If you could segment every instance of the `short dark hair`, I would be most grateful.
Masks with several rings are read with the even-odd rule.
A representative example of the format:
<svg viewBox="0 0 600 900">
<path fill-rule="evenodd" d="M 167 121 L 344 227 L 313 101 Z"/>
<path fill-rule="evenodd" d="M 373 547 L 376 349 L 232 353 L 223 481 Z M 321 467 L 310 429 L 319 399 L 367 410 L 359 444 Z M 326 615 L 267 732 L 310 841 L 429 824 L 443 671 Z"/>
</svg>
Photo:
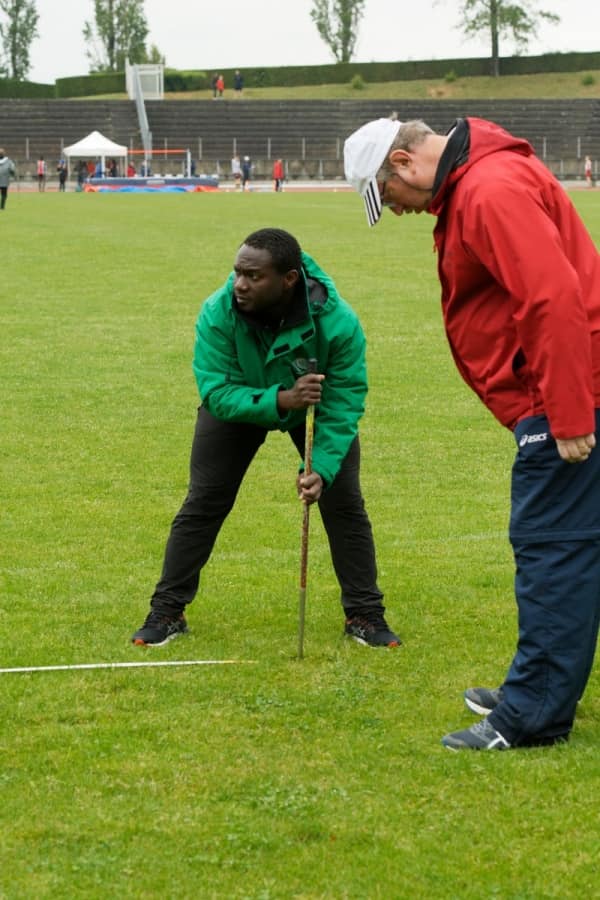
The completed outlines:
<svg viewBox="0 0 600 900">
<path fill-rule="evenodd" d="M 271 257 L 273 265 L 276 271 L 282 274 L 294 269 L 300 272 L 302 267 L 301 247 L 295 237 L 284 230 L 276 228 L 264 228 L 251 233 L 242 243 L 257 249 L 264 249 L 268 251 Z"/>
</svg>

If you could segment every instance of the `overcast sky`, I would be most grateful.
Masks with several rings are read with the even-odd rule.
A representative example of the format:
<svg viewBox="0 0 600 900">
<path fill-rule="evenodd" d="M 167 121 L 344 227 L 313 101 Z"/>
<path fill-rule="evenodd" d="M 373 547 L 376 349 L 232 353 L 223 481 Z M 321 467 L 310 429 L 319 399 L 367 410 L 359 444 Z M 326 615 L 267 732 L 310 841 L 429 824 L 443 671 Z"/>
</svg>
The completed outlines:
<svg viewBox="0 0 600 900">
<path fill-rule="evenodd" d="M 334 61 L 310 18 L 311 0 L 219 0 L 209 3 L 202 0 L 145 0 L 144 7 L 150 31 L 149 44 L 156 44 L 170 66 L 175 68 L 208 70 L 239 67 L 330 63 Z M 361 22 L 355 60 L 360 62 L 489 56 L 489 42 L 485 40 L 465 41 L 456 27 L 462 3 L 458 0 L 366 0 L 364 17 Z M 84 21 L 93 19 L 93 0 L 36 0 L 40 37 L 32 43 L 30 80 L 51 84 L 57 78 L 88 73 L 89 69 L 82 32 Z M 538 7 L 559 14 L 562 20 L 560 26 L 542 26 L 537 40 L 530 45 L 528 55 L 554 51 L 600 51 L 600 4 L 595 0 L 539 0 Z M 501 55 L 510 55 L 515 49 L 508 44 L 500 47 Z"/>
</svg>

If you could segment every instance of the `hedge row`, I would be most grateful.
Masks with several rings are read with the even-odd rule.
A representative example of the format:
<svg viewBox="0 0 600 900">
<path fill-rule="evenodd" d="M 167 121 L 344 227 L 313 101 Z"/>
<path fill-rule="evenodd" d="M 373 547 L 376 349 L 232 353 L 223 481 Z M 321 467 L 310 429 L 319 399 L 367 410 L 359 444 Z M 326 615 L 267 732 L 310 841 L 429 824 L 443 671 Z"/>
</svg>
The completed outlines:
<svg viewBox="0 0 600 900">
<path fill-rule="evenodd" d="M 330 64 L 317 66 L 253 67 L 243 69 L 245 87 L 286 86 L 302 86 L 332 83 L 347 83 L 358 74 L 367 83 L 424 79 L 442 79 L 451 72 L 457 77 L 472 77 L 490 74 L 491 60 L 487 57 L 482 58 L 415 61 Z M 0 79 L 0 97 L 27 97 L 32 98 L 53 97 L 66 98 L 125 92 L 125 75 L 121 72 L 58 79 L 53 86 Z M 517 75 L 553 72 L 568 72 L 600 69 L 600 52 L 584 53 L 554 53 L 537 56 L 501 57 L 500 70 L 503 75 Z M 165 92 L 179 92 L 203 90 L 209 87 L 213 73 L 167 69 L 164 76 Z M 234 69 L 221 69 L 227 89 L 232 89 Z"/>
<path fill-rule="evenodd" d="M 210 77 L 204 71 L 187 71 L 166 69 L 164 73 L 164 88 L 165 92 L 182 92 L 204 90 L 210 86 Z"/>
<path fill-rule="evenodd" d="M 244 85 L 250 87 L 311 85 L 333 83 L 348 83 L 357 74 L 367 83 L 384 83 L 390 81 L 401 81 L 444 78 L 451 71 L 458 77 L 488 76 L 491 70 L 491 59 L 481 58 L 416 61 L 328 64 L 319 66 L 261 67 L 243 69 Z M 500 72 L 505 75 L 514 75 L 591 70 L 600 69 L 600 52 L 562 54 L 558 53 L 527 57 L 504 57 L 500 59 Z M 226 87 L 232 88 L 234 69 L 219 70 L 224 76 Z"/>
<path fill-rule="evenodd" d="M 69 98 L 107 94 L 122 93 L 126 91 L 125 76 L 124 72 L 118 73 L 103 73 L 58 79 L 55 83 L 55 91 L 54 96 L 58 98 Z"/>
<path fill-rule="evenodd" d="M 37 83 L 12 80 L 13 79 L 0 79 L 0 97 L 5 98 L 52 98 L 56 97 L 54 85 L 41 84 Z"/>
</svg>

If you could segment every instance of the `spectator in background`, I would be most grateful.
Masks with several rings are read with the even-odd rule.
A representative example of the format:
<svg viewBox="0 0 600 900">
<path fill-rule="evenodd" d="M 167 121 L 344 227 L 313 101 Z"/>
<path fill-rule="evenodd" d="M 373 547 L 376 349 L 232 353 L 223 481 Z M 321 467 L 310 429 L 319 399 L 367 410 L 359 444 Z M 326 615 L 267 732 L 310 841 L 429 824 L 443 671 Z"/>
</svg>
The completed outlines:
<svg viewBox="0 0 600 900">
<path fill-rule="evenodd" d="M 79 191 L 81 191 L 84 183 L 89 174 L 88 168 L 88 164 L 84 160 L 80 160 L 77 169 L 77 186 Z"/>
<path fill-rule="evenodd" d="M 239 156 L 235 155 L 231 161 L 231 171 L 234 182 L 236 189 L 239 189 L 241 184 L 242 173 L 240 161 Z"/>
<path fill-rule="evenodd" d="M 46 176 L 46 163 L 42 154 L 37 161 L 37 170 L 38 191 L 42 192 L 45 190 Z"/>
<path fill-rule="evenodd" d="M 136 169 L 132 161 L 129 161 L 127 168 L 127 176 L 128 178 L 132 178 L 136 176 Z"/>
<path fill-rule="evenodd" d="M 0 147 L 0 210 L 4 210 L 5 208 L 9 185 L 10 178 L 15 176 L 16 172 L 15 166 L 12 160 L 6 156 L 4 149 Z"/>
<path fill-rule="evenodd" d="M 96 164 L 94 170 L 94 178 L 103 178 L 103 174 L 102 163 L 100 159 L 96 162 Z"/>
<path fill-rule="evenodd" d="M 246 155 L 243 160 L 241 165 L 242 179 L 242 191 L 250 190 L 251 171 L 252 167 L 250 157 Z"/>
<path fill-rule="evenodd" d="M 216 85 L 218 97 L 221 98 L 223 97 L 224 89 L 225 85 L 223 75 L 219 73 L 217 80 Z"/>
<path fill-rule="evenodd" d="M 59 191 L 64 192 L 66 184 L 67 176 L 67 166 L 65 160 L 61 158 L 57 166 L 57 170 L 59 182 Z"/>
<path fill-rule="evenodd" d="M 281 159 L 277 159 L 273 165 L 272 175 L 274 184 L 273 185 L 275 192 L 281 192 L 283 187 L 284 174 L 284 170 L 283 163 Z"/>
<path fill-rule="evenodd" d="M 587 185 L 590 188 L 594 186 L 593 177 L 592 161 L 589 155 L 586 155 L 584 165 L 584 174 Z"/>
<path fill-rule="evenodd" d="M 235 97 L 240 98 L 242 97 L 243 89 L 243 77 L 238 69 L 236 70 L 234 76 L 234 93 Z"/>
<path fill-rule="evenodd" d="M 213 94 L 213 99 L 217 99 L 217 94 L 218 88 L 217 89 L 218 76 L 219 78 L 218 73 L 214 73 L 211 79 L 211 87 Z"/>
</svg>

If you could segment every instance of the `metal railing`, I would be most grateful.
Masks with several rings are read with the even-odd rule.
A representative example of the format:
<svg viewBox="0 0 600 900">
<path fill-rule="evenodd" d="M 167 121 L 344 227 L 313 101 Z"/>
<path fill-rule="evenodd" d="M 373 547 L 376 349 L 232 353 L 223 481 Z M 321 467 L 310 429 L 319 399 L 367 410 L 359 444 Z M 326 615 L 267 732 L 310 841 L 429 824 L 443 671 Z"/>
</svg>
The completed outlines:
<svg viewBox="0 0 600 900">
<path fill-rule="evenodd" d="M 145 106 L 144 95 L 140 73 L 140 67 L 136 65 L 130 65 L 127 61 L 126 66 L 126 77 L 129 96 L 135 101 L 139 127 L 142 142 L 142 146 L 145 152 L 149 154 L 152 149 L 152 134 L 150 130 Z M 145 155 L 145 165 L 148 166 L 148 157 Z"/>
</svg>

